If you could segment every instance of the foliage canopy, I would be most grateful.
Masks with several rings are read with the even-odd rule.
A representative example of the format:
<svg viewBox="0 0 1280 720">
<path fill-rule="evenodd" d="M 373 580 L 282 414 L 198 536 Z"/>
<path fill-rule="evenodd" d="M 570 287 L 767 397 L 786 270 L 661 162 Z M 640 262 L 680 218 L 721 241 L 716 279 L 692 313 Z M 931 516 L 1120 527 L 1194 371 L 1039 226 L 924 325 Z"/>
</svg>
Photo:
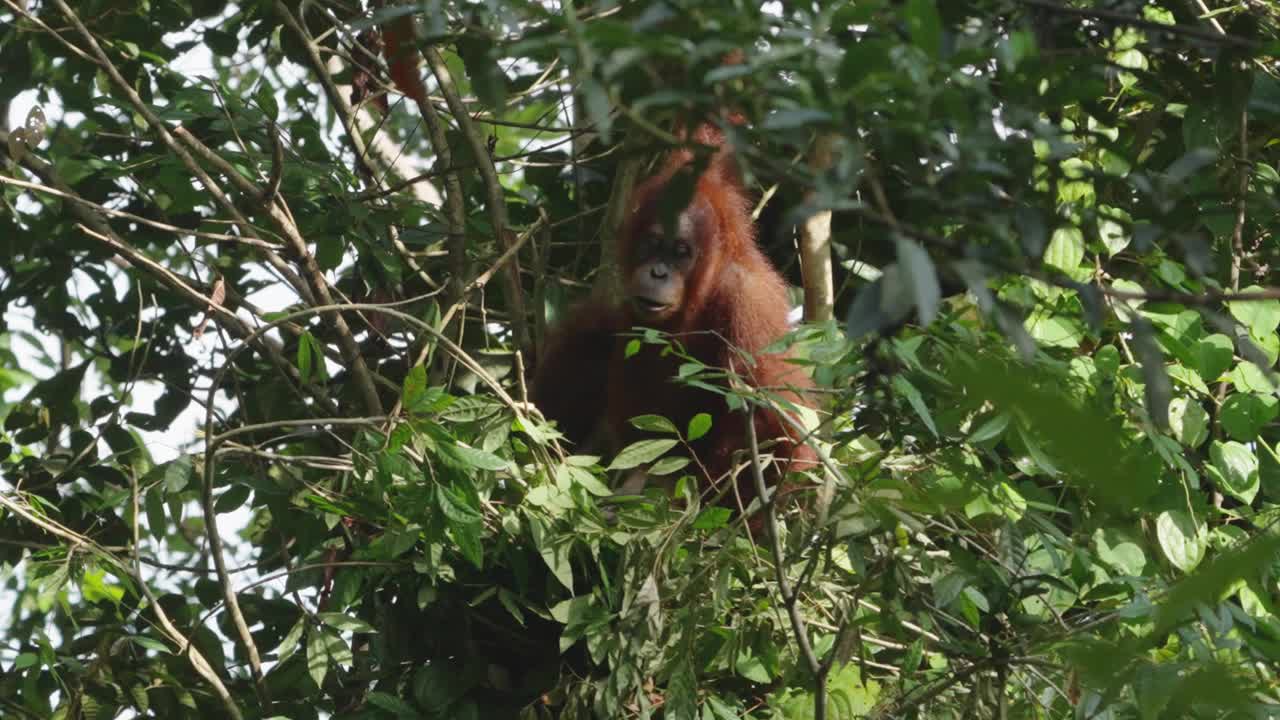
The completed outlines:
<svg viewBox="0 0 1280 720">
<path fill-rule="evenodd" d="M 1272 717 L 1280 701 L 1278 376 L 1280 289 L 1274 286 L 1280 122 L 1279 15 L 1271 3 L 1037 0 L 597 3 L 415 3 L 4 0 L 0 8 L 0 107 L 12 108 L 0 219 L 0 416 L 0 713 L 7 717 L 710 718 L 905 717 Z M 726 129 L 760 205 L 760 244 L 797 285 L 801 278 L 793 238 L 808 218 L 830 210 L 837 322 L 806 322 L 789 339 L 822 388 L 819 433 L 829 465 L 805 503 L 776 507 L 779 545 L 749 536 L 726 508 L 702 505 L 683 475 L 685 442 L 708 428 L 640 417 L 654 438 L 612 457 L 566 456 L 524 399 L 528 354 L 570 303 L 609 283 L 611 235 L 628 183 L 673 143 L 675 122 L 729 108 L 748 121 Z M 609 471 L 645 465 L 674 479 L 675 492 L 611 497 Z M 710 383 L 735 409 L 770 400 L 691 363 L 679 381 Z M 671 342 L 638 330 L 636 343 Z"/>
</svg>

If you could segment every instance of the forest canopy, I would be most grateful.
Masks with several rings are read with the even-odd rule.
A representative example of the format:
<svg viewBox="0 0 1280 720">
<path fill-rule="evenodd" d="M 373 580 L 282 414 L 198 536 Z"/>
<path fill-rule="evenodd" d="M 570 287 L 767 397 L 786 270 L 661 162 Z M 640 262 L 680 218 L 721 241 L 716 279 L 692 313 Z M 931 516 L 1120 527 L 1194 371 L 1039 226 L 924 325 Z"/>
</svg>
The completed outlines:
<svg viewBox="0 0 1280 720">
<path fill-rule="evenodd" d="M 221 0 L 0 0 L 0 198 L 0 716 L 20 718 L 1214 718 L 1274 717 L 1280 708 L 1280 333 L 1279 282 L 1280 8 L 1257 0 L 855 0 L 788 3 L 661 1 L 580 3 Z M 528 399 L 549 333 L 579 304 L 619 302 L 618 239 L 634 188 L 676 150 L 704 169 L 711 154 L 686 129 L 714 125 L 735 158 L 760 249 L 788 283 L 794 327 L 776 343 L 815 385 L 804 441 L 816 460 L 789 491 L 739 511 L 703 498 L 694 471 L 698 438 L 781 402 L 744 369 L 702 363 L 679 336 L 627 327 L 627 350 L 675 357 L 673 383 L 722 397 L 718 410 L 678 423 L 654 413 L 630 421 L 646 438 L 622 448 L 569 445 Z M 762 477 L 770 453 L 753 439 L 739 460 Z M 610 489 L 638 468 L 652 480 L 640 496 Z M 667 202 L 683 208 L 695 186 L 676 179 Z"/>
</svg>

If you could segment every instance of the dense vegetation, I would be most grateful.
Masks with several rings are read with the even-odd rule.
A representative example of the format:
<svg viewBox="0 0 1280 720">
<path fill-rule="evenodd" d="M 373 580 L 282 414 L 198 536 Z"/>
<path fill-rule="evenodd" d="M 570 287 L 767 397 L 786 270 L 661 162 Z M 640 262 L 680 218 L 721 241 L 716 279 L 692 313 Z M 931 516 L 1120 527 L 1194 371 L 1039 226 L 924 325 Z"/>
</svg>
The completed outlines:
<svg viewBox="0 0 1280 720">
<path fill-rule="evenodd" d="M 20 718 L 211 717 L 363 718 L 1274 717 L 1280 704 L 1280 406 L 1276 397 L 1280 290 L 1274 284 L 1280 157 L 1280 9 L 1259 0 L 1044 0 L 564 3 L 376 2 L 5 0 L 0 5 L 0 106 L 9 110 L 0 230 L 0 416 L 0 716 Z M 612 458 L 567 455 L 525 399 L 537 346 L 572 301 L 611 290 L 612 240 L 628 189 L 673 142 L 676 121 L 730 108 L 747 122 L 727 129 L 759 206 L 760 244 L 799 289 L 804 256 L 809 315 L 789 340 L 822 389 L 818 436 L 826 462 L 806 491 L 764 510 L 779 532 L 753 538 L 727 509 L 700 504 L 684 474 L 683 442 L 707 429 L 641 417 L 654 439 Z M 611 472 L 655 461 L 676 489 L 629 499 L 610 497 Z M 769 398 L 690 363 L 679 381 L 711 383 L 739 410 Z M 823 222 L 829 213 L 834 273 L 822 272 Z"/>
</svg>

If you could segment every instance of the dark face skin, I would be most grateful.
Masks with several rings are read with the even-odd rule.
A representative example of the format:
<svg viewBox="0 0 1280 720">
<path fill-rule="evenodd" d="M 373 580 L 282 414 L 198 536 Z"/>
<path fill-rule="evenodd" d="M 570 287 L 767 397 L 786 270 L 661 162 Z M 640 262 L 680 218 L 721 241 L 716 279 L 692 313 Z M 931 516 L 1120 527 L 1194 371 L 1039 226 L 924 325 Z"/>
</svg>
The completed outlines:
<svg viewBox="0 0 1280 720">
<path fill-rule="evenodd" d="M 630 261 L 631 269 L 625 279 L 628 299 L 638 319 L 645 321 L 660 321 L 672 317 L 683 306 L 687 280 L 696 263 L 698 251 L 694 236 L 694 219 L 687 214 L 680 217 L 673 235 L 669 235 L 660 223 L 643 230 L 635 240 Z"/>
</svg>

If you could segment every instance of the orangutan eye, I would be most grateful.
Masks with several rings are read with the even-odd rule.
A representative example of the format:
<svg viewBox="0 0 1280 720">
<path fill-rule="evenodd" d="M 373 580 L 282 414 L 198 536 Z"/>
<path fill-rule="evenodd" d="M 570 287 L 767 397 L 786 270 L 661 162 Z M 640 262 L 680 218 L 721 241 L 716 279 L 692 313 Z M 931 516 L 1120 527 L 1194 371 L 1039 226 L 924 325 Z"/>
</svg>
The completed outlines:
<svg viewBox="0 0 1280 720">
<path fill-rule="evenodd" d="M 687 243 L 681 242 L 675 247 L 675 254 L 677 258 L 688 258 L 691 254 L 691 248 Z"/>
</svg>

